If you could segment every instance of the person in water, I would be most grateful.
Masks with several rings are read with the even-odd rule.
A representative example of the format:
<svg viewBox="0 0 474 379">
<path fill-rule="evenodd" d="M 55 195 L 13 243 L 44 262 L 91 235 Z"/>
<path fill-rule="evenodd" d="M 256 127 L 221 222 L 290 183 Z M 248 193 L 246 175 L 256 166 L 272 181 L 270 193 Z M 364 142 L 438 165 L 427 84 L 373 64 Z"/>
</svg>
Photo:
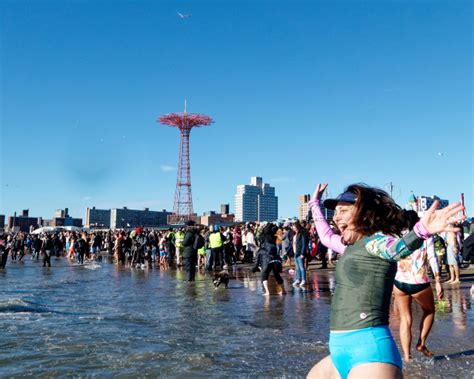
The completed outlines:
<svg viewBox="0 0 474 379">
<path fill-rule="evenodd" d="M 335 199 L 326 199 L 323 204 L 326 208 L 336 210 L 333 219 L 340 234 L 336 234 L 329 226 L 320 208 L 320 200 L 328 184 L 318 184 L 312 199 L 309 203 L 317 230 L 323 244 L 342 255 L 336 267 L 336 289 L 332 299 L 329 344 L 330 355 L 316 364 L 308 374 L 308 378 L 402 378 L 402 361 L 396 345 L 388 327 L 389 319 L 389 310 L 394 280 L 397 269 L 397 261 L 408 256 L 421 247 L 424 240 L 439 232 L 457 230 L 454 224 L 460 220 L 454 216 L 464 208 L 458 202 L 439 210 L 437 200 L 408 234 L 401 237 L 405 224 L 401 209 L 385 191 L 362 184 L 352 184 Z"/>
<path fill-rule="evenodd" d="M 404 359 L 407 363 L 412 358 L 410 353 L 412 337 L 412 309 L 411 305 L 413 300 L 420 305 L 422 312 L 420 324 L 420 333 L 418 341 L 416 345 L 416 350 L 428 357 L 433 356 L 426 346 L 426 341 L 434 320 L 435 306 L 433 292 L 427 270 L 428 262 L 431 267 L 435 280 L 435 285 L 438 299 L 441 299 L 443 295 L 443 290 L 441 285 L 440 272 L 436 255 L 433 238 L 431 237 L 424 242 L 422 247 L 406 258 L 398 261 L 398 266 L 393 290 L 395 305 L 398 310 L 400 317 L 400 338 Z M 407 230 L 412 230 L 415 225 L 419 221 L 419 217 L 415 211 L 411 210 L 404 212 Z"/>
<path fill-rule="evenodd" d="M 283 280 L 280 275 L 282 271 L 282 260 L 278 252 L 276 245 L 276 232 L 278 228 L 276 225 L 269 223 L 263 229 L 261 237 L 261 245 L 257 253 L 256 262 L 252 268 L 252 272 L 261 271 L 261 278 L 264 296 L 269 296 L 270 294 L 268 283 L 269 275 L 272 271 L 279 288 L 277 291 L 278 294 L 284 294 L 284 289 Z"/>
</svg>

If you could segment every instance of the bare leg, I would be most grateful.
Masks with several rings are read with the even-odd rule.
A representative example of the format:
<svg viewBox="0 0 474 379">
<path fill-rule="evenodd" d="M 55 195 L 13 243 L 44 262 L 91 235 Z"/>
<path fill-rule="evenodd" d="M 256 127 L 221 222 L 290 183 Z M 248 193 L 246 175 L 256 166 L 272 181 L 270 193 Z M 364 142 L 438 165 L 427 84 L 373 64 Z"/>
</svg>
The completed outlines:
<svg viewBox="0 0 474 379">
<path fill-rule="evenodd" d="M 454 269 L 453 265 L 448 265 L 449 269 L 449 273 L 450 277 L 448 281 L 445 283 L 452 283 L 454 280 Z"/>
<path fill-rule="evenodd" d="M 269 296 L 270 294 L 268 287 L 268 280 L 264 280 L 263 282 L 262 280 L 263 290 L 263 295 L 265 296 Z"/>
<path fill-rule="evenodd" d="M 400 338 L 405 362 L 409 362 L 411 358 L 410 350 L 411 350 L 412 333 L 411 329 L 412 325 L 412 312 L 411 307 L 412 301 L 412 297 L 399 290 L 398 288 L 394 287 L 393 292 L 395 299 L 395 304 L 399 312 L 400 318 Z"/>
<path fill-rule="evenodd" d="M 331 356 L 327 356 L 314 366 L 307 375 L 307 379 L 341 379 L 341 378 L 330 357 Z"/>
<path fill-rule="evenodd" d="M 423 314 L 420 321 L 420 335 L 417 344 L 416 349 L 421 352 L 428 357 L 435 355 L 426 348 L 426 340 L 431 329 L 434 321 L 434 316 L 435 310 L 433 293 L 431 287 L 430 287 L 412 296 L 415 300 L 422 308 Z"/>
<path fill-rule="evenodd" d="M 456 264 L 457 265 L 453 265 L 454 277 L 453 275 L 454 281 L 453 279 L 452 284 L 459 284 L 460 282 L 460 270 L 458 265 Z"/>
<path fill-rule="evenodd" d="M 367 363 L 365 364 L 358 365 L 352 368 L 348 376 L 349 379 L 362 379 L 373 378 L 396 379 L 402 379 L 403 375 L 401 369 L 394 365 L 385 363 Z"/>
<path fill-rule="evenodd" d="M 282 295 L 286 293 L 285 292 L 284 285 L 282 284 L 277 284 L 277 285 L 279 288 L 277 292 L 278 295 Z"/>
</svg>

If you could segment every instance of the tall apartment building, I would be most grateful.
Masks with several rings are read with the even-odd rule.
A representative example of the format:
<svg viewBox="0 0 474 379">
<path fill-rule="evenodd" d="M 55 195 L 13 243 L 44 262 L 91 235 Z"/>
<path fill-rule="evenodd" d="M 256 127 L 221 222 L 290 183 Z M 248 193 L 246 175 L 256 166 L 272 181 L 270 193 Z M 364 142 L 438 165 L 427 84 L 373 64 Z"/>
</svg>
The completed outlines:
<svg viewBox="0 0 474 379">
<path fill-rule="evenodd" d="M 111 216 L 111 210 L 99 209 L 93 208 L 86 208 L 85 221 L 85 226 L 89 228 L 92 227 L 106 228 L 110 228 Z"/>
<path fill-rule="evenodd" d="M 309 211 L 309 207 L 308 203 L 310 199 L 310 195 L 309 194 L 299 195 L 298 217 L 299 220 L 306 220 Z"/>
<path fill-rule="evenodd" d="M 278 217 L 278 198 L 275 194 L 275 188 L 270 186 L 268 183 L 263 183 L 262 177 L 252 177 L 250 185 L 238 185 L 235 197 L 235 217 L 236 221 L 246 222 L 251 221 L 275 221 Z"/>
<path fill-rule="evenodd" d="M 125 207 L 123 208 L 112 208 L 110 216 L 110 229 L 125 228 L 133 228 L 138 226 L 145 227 L 155 227 L 162 226 L 167 224 L 167 216 L 173 214 L 165 210 L 159 211 L 151 211 L 147 208 L 144 210 L 133 210 Z"/>
<path fill-rule="evenodd" d="M 310 200 L 310 196 L 309 194 L 299 195 L 299 207 L 298 211 L 299 219 L 302 220 L 306 220 L 310 210 L 308 203 Z M 332 220 L 332 219 L 334 215 L 334 210 L 328 209 L 324 207 L 321 202 L 321 210 L 324 216 L 328 221 Z"/>
</svg>

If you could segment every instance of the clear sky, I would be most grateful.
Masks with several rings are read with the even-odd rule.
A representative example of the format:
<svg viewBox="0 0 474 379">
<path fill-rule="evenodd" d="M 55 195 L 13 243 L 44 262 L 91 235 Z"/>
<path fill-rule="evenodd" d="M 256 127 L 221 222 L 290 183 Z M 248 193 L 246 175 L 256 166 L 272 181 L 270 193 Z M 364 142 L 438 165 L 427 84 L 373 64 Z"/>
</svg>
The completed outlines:
<svg viewBox="0 0 474 379">
<path fill-rule="evenodd" d="M 1 63 L 1 183 L 0 214 L 10 215 L 28 207 L 31 216 L 52 217 L 55 209 L 69 207 L 72 217 L 84 217 L 86 207 L 106 208 L 127 206 L 135 209 L 172 210 L 179 148 L 179 131 L 155 122 L 161 114 L 183 111 L 185 97 L 188 102 L 188 111 L 212 116 L 216 123 L 191 132 L 191 169 L 195 212 L 218 210 L 221 203 L 230 203 L 233 210 L 236 185 L 250 183 L 250 176 L 260 176 L 276 188 L 280 217 L 297 215 L 298 195 L 312 192 L 317 181 L 330 182 L 329 193 L 335 195 L 352 182 L 363 182 L 386 189 L 391 181 L 394 186 L 393 196 L 403 207 L 409 195 L 436 195 L 454 202 L 464 191 L 469 215 L 473 213 L 473 86 L 472 1 L 36 1 L 0 1 Z M 180 18 L 177 13 L 190 14 L 188 18 Z"/>
</svg>

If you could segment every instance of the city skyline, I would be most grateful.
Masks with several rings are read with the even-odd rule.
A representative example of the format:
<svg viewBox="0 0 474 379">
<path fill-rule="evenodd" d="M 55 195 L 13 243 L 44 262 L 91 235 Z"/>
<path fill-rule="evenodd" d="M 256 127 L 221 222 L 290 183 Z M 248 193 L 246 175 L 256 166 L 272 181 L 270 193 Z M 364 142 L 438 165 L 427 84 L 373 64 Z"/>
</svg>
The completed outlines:
<svg viewBox="0 0 474 379">
<path fill-rule="evenodd" d="M 253 176 L 264 177 L 277 191 L 280 218 L 298 215 L 298 195 L 312 193 L 317 182 L 329 182 L 329 194 L 334 197 L 352 182 L 362 182 L 388 190 L 392 182 L 394 199 L 403 207 L 411 193 L 457 201 L 464 192 L 468 216 L 474 213 L 472 162 L 472 4 L 468 2 L 326 2 L 320 1 L 287 3 L 262 1 L 215 4 L 197 1 L 179 3 L 185 18 L 176 15 L 176 5 L 168 2 L 53 2 L 4 2 L 0 5 L 2 66 L 0 73 L 1 120 L 0 213 L 8 216 L 29 208 L 30 214 L 49 217 L 55 209 L 68 207 L 72 215 L 83 218 L 86 207 L 172 210 L 179 153 L 179 134 L 155 123 L 160 115 L 182 111 L 185 97 L 189 112 L 210 115 L 216 123 L 192 135 L 190 149 L 195 213 L 218 209 L 220 203 L 229 203 L 233 212 L 235 187 Z"/>
<path fill-rule="evenodd" d="M 108 208 L 103 208 L 92 205 L 83 210 L 84 215 L 78 214 L 71 214 L 69 207 L 55 208 L 51 213 L 51 218 L 58 217 L 57 213 L 67 211 L 69 217 L 74 218 L 82 218 L 85 225 L 85 220 L 87 217 L 87 212 L 94 209 L 99 211 L 116 209 L 117 210 L 126 209 L 136 211 L 169 212 L 171 213 L 173 209 L 143 207 L 139 209 L 131 208 L 127 206 L 115 206 Z M 277 217 L 279 220 L 286 219 L 292 219 L 296 218 L 303 219 L 307 216 L 301 217 L 302 214 L 307 214 L 308 210 L 307 202 L 312 198 L 312 194 L 301 193 L 298 197 L 298 204 L 293 215 Z M 449 200 L 444 200 L 435 194 L 425 195 L 427 194 L 415 195 L 412 192 L 403 203 L 399 203 L 400 206 L 405 209 L 410 209 L 410 198 L 416 198 L 426 202 L 426 199 L 438 199 L 440 202 L 440 207 L 444 207 L 448 204 Z M 235 201 L 236 194 L 233 194 L 234 202 L 222 203 L 215 208 L 205 210 L 196 213 L 199 217 L 207 214 L 210 212 L 214 212 L 218 214 L 222 213 L 222 207 L 226 206 L 230 209 L 230 214 L 235 214 Z M 27 211 L 29 213 L 29 217 L 40 218 L 48 221 L 49 217 L 43 214 L 37 215 L 30 215 L 30 208 L 22 208 L 15 211 L 17 216 L 21 216 L 23 212 Z M 5 216 L 5 220 L 15 215 L 14 213 L 10 214 L 0 213 L 0 215 Z M 242 183 L 242 185 L 237 185 L 237 189 L 241 186 L 249 186 Z M 324 197 L 328 197 L 328 194 L 324 194 Z M 234 207 L 233 211 L 231 207 L 233 203 Z M 432 204 L 432 200 L 430 201 L 429 206 Z"/>
</svg>

